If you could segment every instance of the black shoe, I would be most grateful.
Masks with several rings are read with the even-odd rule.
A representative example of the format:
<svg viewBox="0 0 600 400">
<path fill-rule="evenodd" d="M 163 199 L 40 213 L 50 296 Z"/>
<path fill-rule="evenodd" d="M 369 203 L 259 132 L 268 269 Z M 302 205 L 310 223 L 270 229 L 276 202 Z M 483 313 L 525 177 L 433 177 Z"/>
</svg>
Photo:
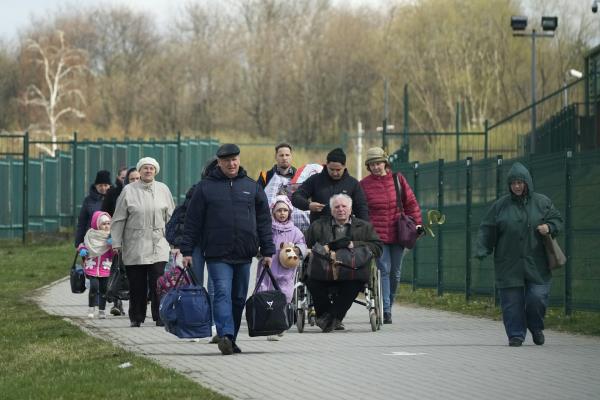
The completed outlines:
<svg viewBox="0 0 600 400">
<path fill-rule="evenodd" d="M 242 353 L 242 351 L 237 345 L 234 341 L 232 344 L 233 352 L 234 354 L 238 354 Z"/>
<path fill-rule="evenodd" d="M 331 315 L 327 313 L 326 313 L 322 315 L 323 316 L 317 318 L 316 321 L 317 326 L 322 329 L 323 332 L 329 332 L 333 330 L 334 326 L 332 326 L 333 319 Z"/>
<path fill-rule="evenodd" d="M 156 326 L 159 327 L 164 327 L 165 325 L 163 321 L 161 320 L 157 320 L 156 322 Z"/>
<path fill-rule="evenodd" d="M 122 315 L 121 310 L 119 310 L 119 308 L 115 306 L 113 306 L 110 311 L 110 314 L 114 316 L 118 316 Z"/>
<path fill-rule="evenodd" d="M 131 321 L 130 323 L 130 327 L 139 327 L 141 326 L 141 322 L 137 321 Z"/>
<path fill-rule="evenodd" d="M 386 324 L 392 324 L 392 319 L 391 312 L 384 312 L 384 319 L 383 323 Z"/>
<path fill-rule="evenodd" d="M 513 337 L 509 339 L 509 346 L 514 347 L 519 347 L 522 345 L 523 341 L 523 339 L 519 337 Z"/>
<path fill-rule="evenodd" d="M 342 331 L 345 330 L 345 327 L 342 321 L 336 319 L 333 321 L 334 329 L 334 330 L 338 331 Z"/>
<path fill-rule="evenodd" d="M 226 336 L 222 336 L 218 344 L 219 349 L 223 355 L 232 355 L 234 351 L 233 348 L 233 344 L 230 338 Z"/>
<path fill-rule="evenodd" d="M 533 332 L 532 330 L 532 334 L 533 342 L 537 345 L 543 345 L 545 342 L 545 337 L 543 333 L 543 331 L 537 331 Z"/>
<path fill-rule="evenodd" d="M 218 335 L 214 335 L 209 343 L 212 344 L 218 344 L 220 340 L 220 337 Z"/>
</svg>

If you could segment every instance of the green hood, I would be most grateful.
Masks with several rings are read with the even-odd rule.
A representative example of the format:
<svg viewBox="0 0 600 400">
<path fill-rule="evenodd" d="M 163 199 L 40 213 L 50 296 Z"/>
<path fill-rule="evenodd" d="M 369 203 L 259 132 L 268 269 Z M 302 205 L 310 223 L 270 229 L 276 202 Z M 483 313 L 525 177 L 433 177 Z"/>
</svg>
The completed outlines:
<svg viewBox="0 0 600 400">
<path fill-rule="evenodd" d="M 507 183 L 510 194 L 510 185 L 512 181 L 516 180 L 520 180 L 524 181 L 527 185 L 528 193 L 533 193 L 534 189 L 532 178 L 530 173 L 524 165 L 519 162 L 515 162 L 510 169 L 507 176 Z"/>
</svg>

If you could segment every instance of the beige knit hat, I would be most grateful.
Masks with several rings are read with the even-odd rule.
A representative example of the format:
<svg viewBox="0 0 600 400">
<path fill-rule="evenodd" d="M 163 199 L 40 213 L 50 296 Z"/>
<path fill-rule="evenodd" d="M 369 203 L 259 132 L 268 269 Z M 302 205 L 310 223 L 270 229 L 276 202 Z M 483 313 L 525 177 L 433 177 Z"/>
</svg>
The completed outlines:
<svg viewBox="0 0 600 400">
<path fill-rule="evenodd" d="M 384 162 L 389 163 L 388 158 L 388 156 L 382 148 L 378 147 L 372 147 L 367 150 L 365 165 L 368 167 L 370 163 L 379 162 Z"/>
<path fill-rule="evenodd" d="M 143 165 L 152 165 L 154 166 L 156 171 L 157 176 L 160 170 L 160 166 L 156 159 L 155 159 L 151 157 L 142 157 L 138 162 L 136 166 L 137 171 L 138 170 L 139 172 Z"/>
</svg>

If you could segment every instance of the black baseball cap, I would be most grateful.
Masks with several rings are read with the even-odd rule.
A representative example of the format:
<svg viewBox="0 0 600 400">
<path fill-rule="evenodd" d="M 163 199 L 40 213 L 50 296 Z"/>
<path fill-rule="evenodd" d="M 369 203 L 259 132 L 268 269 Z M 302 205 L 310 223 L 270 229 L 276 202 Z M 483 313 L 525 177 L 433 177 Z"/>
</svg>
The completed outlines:
<svg viewBox="0 0 600 400">
<path fill-rule="evenodd" d="M 217 158 L 222 158 L 239 155 L 240 151 L 239 147 L 237 145 L 227 143 L 229 144 L 224 144 L 220 146 L 216 153 Z"/>
</svg>

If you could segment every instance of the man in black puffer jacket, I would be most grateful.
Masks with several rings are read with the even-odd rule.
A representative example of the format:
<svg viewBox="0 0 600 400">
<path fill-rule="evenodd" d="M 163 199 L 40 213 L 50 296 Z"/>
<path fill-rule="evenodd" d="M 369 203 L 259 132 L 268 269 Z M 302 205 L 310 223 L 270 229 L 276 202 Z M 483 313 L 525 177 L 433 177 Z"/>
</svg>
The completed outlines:
<svg viewBox="0 0 600 400">
<path fill-rule="evenodd" d="M 292 197 L 292 202 L 293 206 L 301 210 L 310 210 L 310 219 L 311 223 L 317 220 L 324 215 L 328 216 L 331 212 L 328 204 L 331 197 L 336 194 L 346 194 L 352 199 L 354 212 L 355 216 L 365 221 L 369 221 L 368 207 L 365 195 L 357 179 L 356 179 L 349 174 L 345 166 L 346 160 L 346 156 L 341 148 L 336 148 L 327 155 L 327 163 L 322 172 L 309 177 L 294 193 Z"/>
<path fill-rule="evenodd" d="M 198 183 L 187 210 L 184 226 L 184 232 L 180 250 L 184 257 L 184 266 L 188 267 L 191 263 L 193 250 L 198 245 L 203 249 L 210 276 L 214 284 L 214 318 L 219 338 L 219 350 L 225 355 L 242 352 L 235 342 L 240 326 L 248 289 L 251 263 L 253 257 L 260 252 L 266 265 L 270 266 L 272 256 L 276 250 L 272 240 L 270 211 L 265 193 L 258 183 L 247 176 L 245 170 L 240 166 L 239 147 L 233 144 L 224 144 L 217 151 L 217 167 Z"/>
</svg>

